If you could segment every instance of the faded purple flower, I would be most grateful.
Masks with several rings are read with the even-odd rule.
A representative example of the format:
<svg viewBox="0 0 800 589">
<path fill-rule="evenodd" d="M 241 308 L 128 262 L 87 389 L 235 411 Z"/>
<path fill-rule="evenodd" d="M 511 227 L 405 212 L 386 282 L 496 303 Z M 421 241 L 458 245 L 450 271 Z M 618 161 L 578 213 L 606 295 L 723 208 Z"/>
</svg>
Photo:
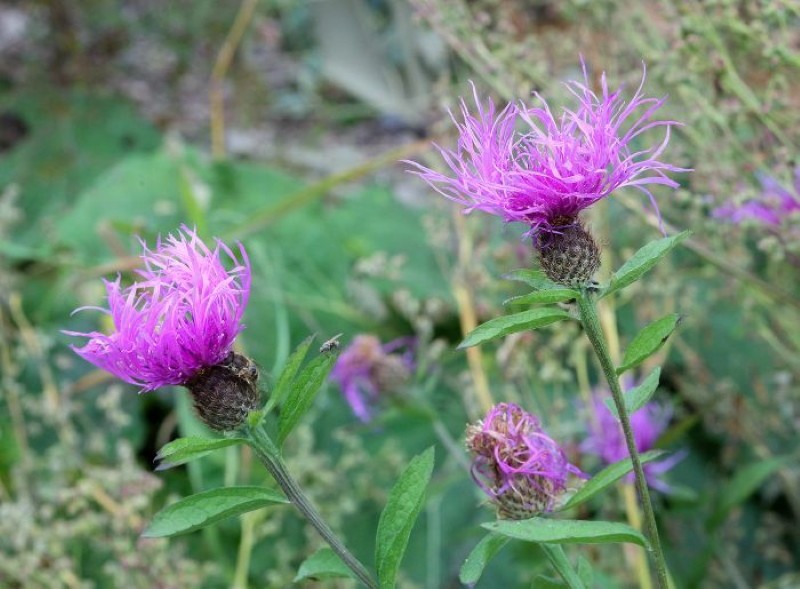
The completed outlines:
<svg viewBox="0 0 800 589">
<path fill-rule="evenodd" d="M 581 445 L 581 450 L 598 456 L 603 463 L 609 465 L 628 458 L 629 454 L 622 429 L 617 419 L 603 402 L 610 394 L 606 391 L 593 393 L 591 413 L 588 417 L 588 436 Z M 655 443 L 666 428 L 672 415 L 670 408 L 652 401 L 629 416 L 637 450 L 641 453 L 654 449 Z M 649 486 L 663 492 L 668 492 L 670 487 L 660 477 L 685 456 L 679 452 L 665 459 L 644 464 L 643 469 Z M 633 473 L 628 473 L 627 480 L 634 481 Z"/>
<path fill-rule="evenodd" d="M 111 315 L 115 329 L 113 333 L 64 331 L 69 335 L 90 338 L 83 347 L 73 346 L 73 350 L 87 361 L 146 391 L 169 385 L 185 385 L 206 368 L 221 364 L 229 357 L 235 337 L 242 329 L 241 318 L 249 297 L 251 276 L 249 261 L 243 247 L 239 245 L 240 261 L 230 249 L 218 239 L 213 251 L 189 227 L 183 226 L 176 235 L 169 235 L 164 243 L 159 239 L 153 252 L 142 241 L 144 269 L 138 270 L 139 280 L 123 289 L 119 275 L 115 281 L 105 281 L 109 308 L 89 307 Z M 225 257 L 230 263 L 230 270 L 223 263 Z"/>
<path fill-rule="evenodd" d="M 467 213 L 477 209 L 502 217 L 507 222 L 515 221 L 530 225 L 530 234 L 557 232 L 562 228 L 575 224 L 581 211 L 621 187 L 632 186 L 647 194 L 657 211 L 655 200 L 646 185 L 661 184 L 674 189 L 679 185 L 664 174 L 688 170 L 658 160 L 668 143 L 671 126 L 680 124 L 674 121 L 652 120 L 665 99 L 646 98 L 641 94 L 646 74 L 629 103 L 623 100 L 620 89 L 610 93 L 604 73 L 601 78 L 601 97 L 589 90 L 588 74 L 583 63 L 584 83 L 574 81 L 567 83 L 568 90 L 579 100 L 576 110 L 564 109 L 559 117 L 554 116 L 545 100 L 537 94 L 541 107 L 510 103 L 498 113 L 492 100 L 482 104 L 473 85 L 476 114 L 471 113 L 464 100 L 460 101 L 463 123 L 451 116 L 460 133 L 456 150 L 437 147 L 451 173 L 442 174 L 414 162 L 415 172 L 444 196 L 466 207 Z M 665 127 L 665 137 L 658 145 L 633 152 L 632 144 L 640 134 L 657 127 Z"/>
<path fill-rule="evenodd" d="M 552 511 L 567 488 L 567 479 L 570 474 L 585 476 L 578 468 L 569 463 L 565 453 L 558 444 L 544 433 L 537 418 L 513 403 L 499 403 L 491 409 L 483 420 L 468 426 L 466 434 L 466 446 L 473 455 L 472 474 L 475 481 L 497 506 L 499 518 L 508 519 L 527 519 L 540 513 Z"/>
<path fill-rule="evenodd" d="M 384 345 L 376 336 L 363 334 L 355 337 L 350 345 L 342 352 L 330 374 L 330 379 L 340 387 L 345 398 L 356 416 L 363 422 L 369 422 L 373 415 L 372 406 L 376 403 L 381 393 L 394 392 L 407 381 L 415 367 L 413 352 L 413 338 L 405 337 L 396 339 Z"/>
<path fill-rule="evenodd" d="M 784 187 L 773 177 L 763 173 L 757 174 L 762 191 L 758 198 L 747 201 L 741 204 L 729 203 L 714 210 L 712 214 L 715 218 L 725 219 L 735 224 L 739 224 L 745 221 L 753 220 L 764 225 L 779 226 L 790 215 L 800 210 L 800 165 L 794 171 L 793 191 Z"/>
</svg>

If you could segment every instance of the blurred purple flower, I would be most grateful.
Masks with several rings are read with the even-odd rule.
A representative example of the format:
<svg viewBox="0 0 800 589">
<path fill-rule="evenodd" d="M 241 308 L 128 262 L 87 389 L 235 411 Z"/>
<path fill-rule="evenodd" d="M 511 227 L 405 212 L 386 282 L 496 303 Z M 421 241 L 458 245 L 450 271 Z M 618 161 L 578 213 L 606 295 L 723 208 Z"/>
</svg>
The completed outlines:
<svg viewBox="0 0 800 589">
<path fill-rule="evenodd" d="M 415 338 L 405 337 L 396 339 L 383 345 L 376 336 L 362 334 L 355 337 L 349 346 L 342 352 L 330 374 L 330 379 L 338 385 L 355 415 L 364 423 L 372 419 L 372 407 L 378 399 L 381 393 L 390 393 L 395 391 L 406 382 L 415 368 L 413 352 Z"/>
<path fill-rule="evenodd" d="M 588 426 L 589 436 L 581 445 L 581 450 L 598 456 L 604 464 L 609 465 L 629 457 L 626 442 L 620 425 L 613 413 L 609 410 L 603 400 L 610 395 L 607 391 L 603 393 L 593 393 L 593 406 L 588 409 L 592 412 L 588 417 Z M 672 415 L 670 408 L 651 401 L 630 416 L 631 425 L 637 450 L 642 453 L 653 449 L 656 442 L 666 428 Z M 668 492 L 670 487 L 659 477 L 684 458 L 685 454 L 680 452 L 665 459 L 644 464 L 643 468 L 649 486 L 663 492 Z M 633 473 L 628 473 L 627 480 L 634 481 Z"/>
<path fill-rule="evenodd" d="M 552 511 L 565 490 L 569 473 L 585 477 L 579 469 L 569 463 L 564 452 L 558 444 L 544 433 L 537 418 L 513 403 L 499 403 L 490 410 L 484 419 L 468 427 L 466 435 L 466 445 L 473 455 L 472 474 L 475 481 L 497 506 L 499 517 L 509 519 L 526 519 L 543 512 Z"/>
<path fill-rule="evenodd" d="M 459 133 L 457 149 L 451 150 L 436 146 L 450 171 L 449 175 L 440 173 L 413 162 L 414 171 L 442 195 L 466 207 L 466 214 L 476 209 L 500 216 L 507 222 L 516 221 L 530 225 L 530 234 L 553 232 L 576 223 L 581 211 L 623 186 L 632 186 L 647 194 L 657 211 L 656 201 L 646 185 L 661 184 L 675 189 L 679 186 L 664 173 L 689 171 L 658 160 L 668 143 L 671 126 L 680 124 L 674 121 L 652 120 L 665 99 L 646 98 L 641 94 L 646 75 L 629 103 L 621 99 L 621 89 L 610 93 L 604 72 L 601 78 L 602 95 L 598 96 L 589 89 L 589 79 L 583 63 L 584 83 L 573 81 L 566 85 L 579 102 L 577 110 L 564 109 L 560 117 L 556 118 L 543 98 L 535 93 L 542 106 L 537 108 L 510 103 L 498 113 L 492 100 L 482 105 L 473 84 L 473 92 L 477 113 L 473 115 L 462 98 L 461 104 L 462 124 L 450 113 Z M 665 127 L 665 138 L 657 146 L 633 152 L 630 144 L 643 132 L 656 127 Z"/>
<path fill-rule="evenodd" d="M 794 171 L 793 192 L 785 188 L 772 176 L 762 173 L 757 174 L 762 191 L 758 198 L 747 201 L 741 204 L 729 203 L 714 210 L 712 214 L 715 218 L 725 219 L 735 224 L 739 224 L 748 220 L 753 220 L 765 225 L 779 226 L 786 217 L 800 210 L 800 165 Z"/>
<path fill-rule="evenodd" d="M 240 321 L 249 296 L 251 275 L 249 261 L 244 249 L 240 244 L 241 263 L 227 246 L 218 240 L 213 251 L 188 227 L 182 226 L 177 235 L 169 235 L 165 243 L 159 238 L 154 251 L 150 251 L 142 241 L 144 269 L 136 271 L 142 279 L 122 289 L 120 276 L 114 281 L 105 281 L 109 308 L 86 307 L 76 310 L 95 309 L 111 315 L 115 331 L 109 335 L 98 332 L 87 333 L 68 331 L 63 333 L 90 339 L 83 347 L 72 346 L 73 350 L 84 359 L 129 383 L 141 386 L 143 391 L 150 391 L 166 385 L 184 385 L 203 369 L 222 363 L 231 351 L 234 340 L 243 327 Z M 233 265 L 229 271 L 223 264 L 223 253 Z"/>
</svg>

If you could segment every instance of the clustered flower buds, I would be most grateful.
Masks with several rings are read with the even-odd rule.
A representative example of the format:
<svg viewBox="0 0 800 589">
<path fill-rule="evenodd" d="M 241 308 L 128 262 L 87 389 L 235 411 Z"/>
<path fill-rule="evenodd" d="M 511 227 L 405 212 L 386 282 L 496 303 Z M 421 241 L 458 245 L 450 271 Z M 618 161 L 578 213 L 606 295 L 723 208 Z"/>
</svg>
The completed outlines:
<svg viewBox="0 0 800 589">
<path fill-rule="evenodd" d="M 94 308 L 110 315 L 114 325 L 114 333 L 66 331 L 70 335 L 90 338 L 83 347 L 72 346 L 74 351 L 89 362 L 146 391 L 170 385 L 182 385 L 190 389 L 199 415 L 210 428 L 223 431 L 237 428 L 242 424 L 248 412 L 257 408 L 260 400 L 257 385 L 258 371 L 250 360 L 232 351 L 234 340 L 243 327 L 240 321 L 250 293 L 250 264 L 244 249 L 240 244 L 241 263 L 227 246 L 218 240 L 213 251 L 189 228 L 183 225 L 177 235 L 169 235 L 164 243 L 160 239 L 152 252 L 142 243 L 144 269 L 138 270 L 139 280 L 122 289 L 120 276 L 114 282 L 106 281 L 108 308 Z M 226 269 L 222 257 L 230 261 L 231 269 Z"/>
<path fill-rule="evenodd" d="M 578 468 L 570 464 L 562 448 L 542 430 L 538 418 L 512 403 L 499 403 L 490 410 L 484 419 L 468 426 L 466 434 L 466 446 L 473 456 L 472 474 L 475 481 L 497 507 L 498 517 L 504 519 L 526 519 L 554 509 L 567 488 L 567 481 L 569 474 L 584 476 Z"/>
<path fill-rule="evenodd" d="M 457 149 L 438 148 L 451 174 L 443 174 L 411 161 L 416 173 L 442 195 L 466 207 L 467 213 L 477 209 L 502 217 L 506 221 L 527 224 L 545 271 L 552 280 L 570 286 L 586 285 L 600 264 L 596 243 L 580 224 L 579 213 L 625 185 L 639 189 L 656 205 L 648 185 L 659 184 L 674 188 L 679 185 L 665 174 L 686 170 L 659 160 L 669 141 L 670 129 L 677 122 L 652 119 L 665 100 L 644 97 L 641 90 L 646 76 L 629 102 L 623 100 L 620 89 L 610 93 L 604 73 L 600 79 L 601 96 L 590 90 L 588 76 L 584 63 L 584 83 L 573 81 L 567 84 L 569 91 L 579 100 L 576 110 L 564 109 L 560 117 L 554 116 L 545 100 L 537 94 L 541 107 L 510 103 L 497 114 L 494 102 L 482 103 L 473 89 L 477 114 L 472 114 L 465 101 L 461 101 L 462 123 L 451 115 L 459 133 Z M 664 140 L 651 148 L 634 151 L 631 144 L 643 133 L 658 126 L 666 129 Z"/>
<path fill-rule="evenodd" d="M 344 396 L 356 416 L 363 422 L 369 421 L 373 416 L 372 407 L 377 401 L 381 393 L 392 393 L 397 391 L 407 382 L 415 367 L 413 355 L 413 338 L 399 338 L 383 345 L 376 336 L 363 334 L 355 337 L 352 342 L 342 353 L 332 371 L 330 377 L 341 389 Z"/>
</svg>

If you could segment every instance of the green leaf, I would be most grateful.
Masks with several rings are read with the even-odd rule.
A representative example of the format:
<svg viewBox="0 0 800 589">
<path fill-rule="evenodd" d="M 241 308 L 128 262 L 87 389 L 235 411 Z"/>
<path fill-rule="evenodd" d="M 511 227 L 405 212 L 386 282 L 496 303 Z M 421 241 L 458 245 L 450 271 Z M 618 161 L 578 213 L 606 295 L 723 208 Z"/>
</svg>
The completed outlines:
<svg viewBox="0 0 800 589">
<path fill-rule="evenodd" d="M 155 459 L 161 463 L 154 470 L 160 471 L 169 469 L 208 454 L 218 449 L 245 443 L 243 438 L 230 438 L 214 439 L 195 437 L 185 437 L 172 441 L 161 448 Z"/>
<path fill-rule="evenodd" d="M 354 577 L 352 572 L 329 547 L 322 547 L 308 558 L 301 564 L 297 574 L 293 581 L 294 583 L 307 579 L 317 581 L 331 578 Z"/>
<path fill-rule="evenodd" d="M 287 397 L 282 407 L 278 423 L 278 436 L 279 444 L 283 443 L 288 435 L 312 405 L 315 396 L 325 381 L 339 354 L 330 353 L 318 356 L 305 367 L 291 386 L 291 393 Z"/>
<path fill-rule="evenodd" d="M 633 470 L 632 461 L 628 458 L 610 465 L 602 470 L 588 481 L 563 505 L 557 510 L 562 511 L 573 508 L 587 501 L 607 488 L 621 478 Z M 642 464 L 645 464 L 663 457 L 667 453 L 662 450 L 653 450 L 640 454 L 640 460 Z"/>
<path fill-rule="evenodd" d="M 661 367 L 656 367 L 644 381 L 637 386 L 625 392 L 623 396 L 625 405 L 628 415 L 630 415 L 645 405 L 651 398 L 658 386 L 661 372 Z M 604 402 L 609 411 L 617 418 L 619 417 L 613 398 L 609 397 Z"/>
<path fill-rule="evenodd" d="M 582 580 L 573 567 L 561 546 L 557 544 L 541 543 L 540 547 L 546 555 L 555 569 L 561 576 L 569 589 L 586 589 Z"/>
<path fill-rule="evenodd" d="M 264 409 L 264 414 L 268 413 L 275 406 L 283 402 L 291 389 L 291 385 L 295 378 L 299 369 L 302 364 L 313 341 L 315 336 L 311 335 L 302 342 L 289 357 L 286 362 L 283 369 L 278 377 L 274 388 Z"/>
<path fill-rule="evenodd" d="M 527 269 L 516 269 L 502 276 L 503 278 L 525 283 L 537 290 L 561 289 L 564 287 L 549 279 L 541 270 Z"/>
<path fill-rule="evenodd" d="M 593 587 L 594 573 L 590 562 L 583 556 L 579 556 L 577 564 L 577 572 L 583 583 L 588 587 Z"/>
<path fill-rule="evenodd" d="M 409 538 L 416 519 L 423 505 L 426 489 L 432 473 L 434 461 L 434 450 L 433 446 L 412 460 L 391 491 L 386 505 L 380 517 L 376 537 L 376 555 L 375 559 L 379 585 L 380 589 L 390 589 L 394 587 L 398 568 L 408 544 Z"/>
<path fill-rule="evenodd" d="M 692 232 L 686 231 L 671 237 L 666 237 L 649 243 L 640 249 L 617 270 L 612 277 L 609 286 L 601 295 L 602 298 L 622 289 L 637 281 L 648 271 L 652 268 L 673 248 L 688 237 Z"/>
<path fill-rule="evenodd" d="M 274 504 L 289 503 L 284 497 L 274 491 L 254 486 L 242 486 L 240 487 L 225 487 L 202 492 L 182 499 L 166 507 L 157 513 L 147 528 L 142 534 L 143 537 L 165 537 L 188 533 L 200 529 L 223 519 L 241 514 Z"/>
<path fill-rule="evenodd" d="M 783 456 L 760 461 L 746 466 L 736 472 L 732 479 L 721 489 L 718 507 L 711 520 L 711 525 L 715 526 L 722 522 L 732 509 L 746 501 L 763 483 L 769 477 L 795 457 L 789 456 Z"/>
<path fill-rule="evenodd" d="M 538 575 L 534 580 L 532 587 L 532 589 L 568 589 L 568 587 L 563 581 L 554 579 L 550 577 L 543 575 Z"/>
<path fill-rule="evenodd" d="M 462 349 L 478 345 L 509 334 L 530 329 L 536 329 L 570 317 L 566 311 L 555 308 L 536 308 L 530 310 L 489 320 L 476 328 L 462 341 L 458 348 Z"/>
<path fill-rule="evenodd" d="M 559 544 L 578 543 L 599 544 L 623 542 L 637 544 L 644 547 L 648 546 L 646 538 L 638 531 L 627 525 L 614 522 L 574 520 L 558 520 L 535 517 L 530 519 L 517 521 L 503 520 L 482 524 L 482 527 L 494 533 L 515 539 L 537 543 L 546 543 Z"/>
<path fill-rule="evenodd" d="M 522 305 L 551 304 L 571 300 L 580 295 L 577 291 L 565 288 L 554 288 L 554 289 L 535 291 L 529 294 L 513 297 L 503 302 L 504 305 Z"/>
<path fill-rule="evenodd" d="M 621 366 L 616 369 L 617 374 L 621 374 L 628 370 L 637 366 L 642 362 L 661 348 L 680 321 L 681 317 L 677 314 L 670 314 L 649 324 L 637 334 L 626 349 Z"/>
<path fill-rule="evenodd" d="M 508 538 L 491 534 L 487 534 L 472 550 L 462 565 L 460 571 L 459 578 L 462 584 L 473 585 L 477 583 L 490 560 L 509 542 Z"/>
</svg>

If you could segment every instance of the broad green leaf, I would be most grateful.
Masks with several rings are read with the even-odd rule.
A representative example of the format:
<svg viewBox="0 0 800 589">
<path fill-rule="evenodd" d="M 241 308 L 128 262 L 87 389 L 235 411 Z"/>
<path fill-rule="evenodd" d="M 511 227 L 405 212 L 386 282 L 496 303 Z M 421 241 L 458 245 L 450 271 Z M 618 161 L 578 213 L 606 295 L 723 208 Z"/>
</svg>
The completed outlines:
<svg viewBox="0 0 800 589">
<path fill-rule="evenodd" d="M 300 373 L 290 387 L 292 391 L 286 398 L 282 406 L 278 424 L 278 436 L 279 444 L 283 443 L 288 435 L 312 405 L 315 396 L 325 381 L 339 354 L 331 353 L 321 355 L 312 360 Z"/>
<path fill-rule="evenodd" d="M 243 438 L 230 438 L 214 439 L 195 437 L 185 437 L 173 441 L 163 446 L 156 456 L 156 461 L 160 462 L 155 470 L 160 471 L 169 469 L 208 454 L 218 449 L 245 443 Z"/>
<path fill-rule="evenodd" d="M 644 547 L 648 546 L 646 538 L 638 531 L 627 525 L 614 522 L 574 520 L 558 520 L 535 517 L 530 519 L 517 521 L 503 520 L 482 524 L 482 527 L 494 533 L 515 539 L 537 543 L 550 543 L 554 544 L 577 543 L 602 544 L 609 543 L 633 543 Z"/>
<path fill-rule="evenodd" d="M 291 385 L 299 369 L 302 364 L 313 341 L 315 336 L 311 335 L 302 342 L 288 358 L 285 365 L 277 379 L 275 386 L 264 409 L 265 414 L 269 412 L 273 407 L 281 403 L 288 394 L 291 389 Z"/>
<path fill-rule="evenodd" d="M 487 534 L 472 550 L 462 565 L 460 571 L 459 578 L 462 584 L 473 585 L 478 582 L 485 568 L 493 557 L 509 542 L 508 538 L 491 534 Z"/>
<path fill-rule="evenodd" d="M 572 566 L 562 547 L 558 544 L 541 543 L 540 546 L 552 565 L 561 576 L 569 589 L 587 589 L 580 577 Z"/>
<path fill-rule="evenodd" d="M 640 279 L 645 273 L 651 269 L 673 248 L 691 235 L 688 230 L 671 237 L 666 237 L 649 243 L 640 249 L 617 270 L 612 277 L 609 286 L 600 296 L 603 297 L 626 287 Z"/>
<path fill-rule="evenodd" d="M 224 519 L 278 503 L 289 503 L 280 493 L 260 487 L 248 486 L 240 487 L 224 487 L 202 492 L 182 499 L 158 512 L 141 536 L 148 537 L 165 537 L 188 533 L 197 530 Z"/>
<path fill-rule="evenodd" d="M 434 462 L 434 450 L 432 447 L 412 460 L 391 491 L 384 509 L 380 516 L 376 537 L 376 555 L 375 559 L 379 585 L 380 589 L 390 589 L 394 587 L 398 569 L 407 546 L 412 529 L 423 504 L 426 489 L 432 473 Z"/>
<path fill-rule="evenodd" d="M 354 577 L 352 572 L 329 547 L 322 547 L 309 557 L 301 564 L 297 574 L 293 581 L 295 583 L 305 579 L 316 580 L 320 580 L 333 578 Z"/>
<path fill-rule="evenodd" d="M 732 509 L 746 501 L 750 495 L 760 488 L 764 481 L 788 462 L 792 460 L 793 456 L 783 456 L 769 459 L 750 464 L 737 471 L 731 480 L 721 489 L 719 505 L 711 521 L 713 527 L 722 522 Z"/>
<path fill-rule="evenodd" d="M 503 275 L 503 278 L 525 283 L 537 290 L 561 289 L 564 287 L 549 279 L 541 270 L 527 269 L 518 269 Z"/>
<path fill-rule="evenodd" d="M 670 314 L 649 324 L 637 334 L 626 349 L 621 366 L 616 369 L 617 374 L 621 374 L 628 370 L 637 366 L 647 358 L 659 350 L 676 327 L 681 319 L 678 314 Z"/>
<path fill-rule="evenodd" d="M 561 309 L 546 307 L 544 308 L 537 308 L 510 315 L 504 316 L 487 321 L 468 334 L 458 347 L 460 349 L 475 346 L 512 333 L 530 329 L 535 329 L 569 318 L 569 314 Z"/>
<path fill-rule="evenodd" d="M 559 508 L 559 511 L 570 509 L 584 503 L 602 491 L 633 470 L 631 459 L 628 458 L 610 465 L 602 470 L 583 485 L 564 505 Z M 663 457 L 667 453 L 661 450 L 653 450 L 640 454 L 640 460 L 642 464 L 645 464 Z"/>
<path fill-rule="evenodd" d="M 626 409 L 629 415 L 641 408 L 649 401 L 656 390 L 659 383 L 661 371 L 661 367 L 656 367 L 644 381 L 637 386 L 629 390 L 624 393 L 624 401 Z M 612 397 L 608 397 L 604 402 L 606 406 L 613 415 L 618 418 L 618 413 Z"/>
<path fill-rule="evenodd" d="M 579 294 L 577 291 L 565 288 L 554 288 L 554 289 L 534 291 L 528 294 L 514 297 L 504 301 L 503 305 L 522 305 L 551 304 L 566 301 L 577 298 Z"/>
</svg>

